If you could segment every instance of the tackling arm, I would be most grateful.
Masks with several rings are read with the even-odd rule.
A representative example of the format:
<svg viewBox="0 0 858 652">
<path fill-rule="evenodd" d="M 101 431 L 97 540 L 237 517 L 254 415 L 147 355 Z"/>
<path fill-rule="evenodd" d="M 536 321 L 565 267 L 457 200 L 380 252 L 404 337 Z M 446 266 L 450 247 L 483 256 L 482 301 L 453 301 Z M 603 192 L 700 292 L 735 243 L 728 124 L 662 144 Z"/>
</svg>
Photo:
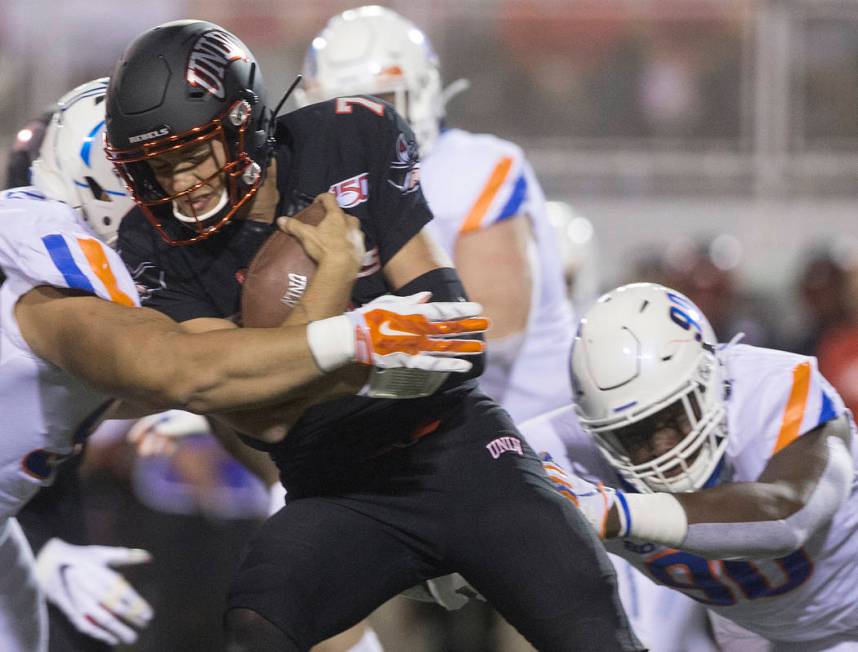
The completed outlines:
<svg viewBox="0 0 858 652">
<path fill-rule="evenodd" d="M 727 484 L 702 491 L 683 494 L 618 495 L 617 512 L 609 517 L 606 536 L 629 536 L 687 550 L 709 558 L 732 559 L 778 558 L 800 548 L 813 533 L 829 521 L 849 495 L 854 472 L 849 447 L 850 429 L 848 417 L 844 415 L 806 434 L 773 456 L 757 481 Z"/>
<path fill-rule="evenodd" d="M 93 297 L 41 285 L 24 295 L 16 306 L 16 316 L 23 336 L 36 354 L 107 394 L 160 409 L 175 407 L 197 412 L 205 412 L 268 404 L 281 398 L 290 391 L 321 376 L 322 372 L 314 361 L 302 326 L 270 329 L 224 329 L 201 333 L 190 333 L 164 315 L 146 308 L 128 308 Z"/>
</svg>

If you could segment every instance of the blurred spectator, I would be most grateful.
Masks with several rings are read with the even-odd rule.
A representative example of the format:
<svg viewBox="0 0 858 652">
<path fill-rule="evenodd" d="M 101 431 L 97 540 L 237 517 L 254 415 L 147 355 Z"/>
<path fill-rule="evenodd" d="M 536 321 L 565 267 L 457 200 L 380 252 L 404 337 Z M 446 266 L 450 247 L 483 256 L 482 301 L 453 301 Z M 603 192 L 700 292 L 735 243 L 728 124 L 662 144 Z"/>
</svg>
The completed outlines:
<svg viewBox="0 0 858 652">
<path fill-rule="evenodd" d="M 858 409 L 858 265 L 852 265 L 844 274 L 844 301 L 842 305 L 845 313 L 841 321 L 833 326 L 826 324 L 819 339 L 816 352 L 820 370 L 839 392 L 850 409 L 855 413 Z"/>
<path fill-rule="evenodd" d="M 628 278 L 629 282 L 640 281 L 657 282 L 676 289 L 690 297 L 707 316 L 720 341 L 728 341 L 739 333 L 744 333 L 743 342 L 759 346 L 771 346 L 776 334 L 765 316 L 770 313 L 762 297 L 754 296 L 739 286 L 737 274 L 742 258 L 742 245 L 736 238 L 727 233 L 708 239 L 696 240 L 681 238 L 673 241 L 662 251 L 645 251 L 638 258 Z"/>
<path fill-rule="evenodd" d="M 634 253 L 630 269 L 625 273 L 621 275 L 622 284 L 637 282 L 648 282 L 668 285 L 669 281 L 665 264 L 664 253 L 659 246 L 639 247 Z"/>
<path fill-rule="evenodd" d="M 30 185 L 30 174 L 29 170 L 31 162 L 37 157 L 47 125 L 50 121 L 53 111 L 49 110 L 29 122 L 17 132 L 15 140 L 7 161 L 5 188 L 17 187 Z"/>
<path fill-rule="evenodd" d="M 848 320 L 847 294 L 848 272 L 848 261 L 832 247 L 827 245 L 818 247 L 810 253 L 800 273 L 797 283 L 797 291 L 808 321 L 801 334 L 791 348 L 796 352 L 806 355 L 816 355 L 820 343 L 826 333 L 845 324 Z"/>
</svg>

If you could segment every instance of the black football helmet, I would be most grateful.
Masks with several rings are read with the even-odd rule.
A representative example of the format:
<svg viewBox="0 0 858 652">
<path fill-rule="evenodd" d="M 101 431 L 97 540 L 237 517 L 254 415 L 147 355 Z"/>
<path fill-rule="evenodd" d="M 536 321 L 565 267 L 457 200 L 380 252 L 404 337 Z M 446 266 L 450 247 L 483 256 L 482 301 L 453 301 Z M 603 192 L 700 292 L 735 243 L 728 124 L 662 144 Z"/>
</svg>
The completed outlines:
<svg viewBox="0 0 858 652">
<path fill-rule="evenodd" d="M 106 153 L 126 182 L 135 201 L 148 219 L 168 243 L 176 245 L 189 244 L 204 239 L 217 232 L 249 202 L 262 184 L 272 151 L 270 133 L 271 113 L 267 106 L 262 76 L 252 53 L 236 36 L 213 23 L 195 20 L 183 20 L 163 24 L 144 33 L 129 45 L 115 67 L 107 93 L 106 114 Z M 226 161 L 217 161 L 217 172 L 178 192 L 170 192 L 159 183 L 150 163 L 157 157 L 168 154 L 174 158 L 217 140 L 221 141 Z M 175 208 L 177 200 L 197 191 L 219 175 L 223 178 L 224 194 L 215 210 L 203 215 L 180 215 Z M 191 228 L 191 232 L 174 226 L 181 223 Z"/>
</svg>

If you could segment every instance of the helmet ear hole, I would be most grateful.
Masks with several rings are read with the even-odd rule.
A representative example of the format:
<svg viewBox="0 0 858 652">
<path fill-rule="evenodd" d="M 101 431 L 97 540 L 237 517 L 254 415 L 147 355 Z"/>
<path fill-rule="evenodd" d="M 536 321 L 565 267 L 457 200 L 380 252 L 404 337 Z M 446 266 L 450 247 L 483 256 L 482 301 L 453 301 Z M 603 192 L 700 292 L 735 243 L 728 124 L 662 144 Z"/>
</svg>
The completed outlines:
<svg viewBox="0 0 858 652">
<path fill-rule="evenodd" d="M 86 176 L 85 179 L 89 189 L 95 199 L 99 201 L 112 201 L 111 197 L 94 178 L 90 176 Z"/>
</svg>

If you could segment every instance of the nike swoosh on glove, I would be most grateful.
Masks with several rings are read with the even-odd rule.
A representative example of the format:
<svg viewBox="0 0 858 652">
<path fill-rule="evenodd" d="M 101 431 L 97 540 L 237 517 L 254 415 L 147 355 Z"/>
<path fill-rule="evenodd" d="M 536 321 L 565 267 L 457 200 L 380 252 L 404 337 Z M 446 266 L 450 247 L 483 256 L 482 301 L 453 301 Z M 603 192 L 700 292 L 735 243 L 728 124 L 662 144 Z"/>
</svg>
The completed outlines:
<svg viewBox="0 0 858 652">
<path fill-rule="evenodd" d="M 55 538 L 48 541 L 37 555 L 35 569 L 37 582 L 47 598 L 59 608 L 79 631 L 110 645 L 134 643 L 138 639 L 137 631 L 147 627 L 153 616 L 153 609 L 122 576 L 109 567 L 144 563 L 151 560 L 151 556 L 146 550 L 103 546 L 76 546 Z"/>
<path fill-rule="evenodd" d="M 474 302 L 429 302 L 430 292 L 422 292 L 409 296 L 385 295 L 341 316 L 309 323 L 307 330 L 308 341 L 316 362 L 323 371 L 330 371 L 350 361 L 383 369 L 404 368 L 443 372 L 465 373 L 471 369 L 472 363 L 452 357 L 482 354 L 484 350 L 484 343 L 478 340 L 456 338 L 455 336 L 477 334 L 489 329 L 489 320 L 478 316 L 482 311 L 482 305 Z"/>
</svg>

